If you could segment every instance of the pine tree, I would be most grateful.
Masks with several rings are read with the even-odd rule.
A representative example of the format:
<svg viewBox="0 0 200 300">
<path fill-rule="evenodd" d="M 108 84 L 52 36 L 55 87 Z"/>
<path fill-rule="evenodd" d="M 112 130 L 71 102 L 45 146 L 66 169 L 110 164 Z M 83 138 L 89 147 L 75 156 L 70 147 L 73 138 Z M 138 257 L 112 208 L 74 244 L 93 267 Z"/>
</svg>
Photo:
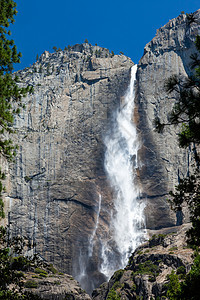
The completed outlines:
<svg viewBox="0 0 200 300">
<path fill-rule="evenodd" d="M 188 147 L 191 143 L 195 143 L 200 144 L 200 60 L 199 56 L 196 52 L 195 54 L 191 55 L 191 68 L 195 69 L 195 72 L 193 76 L 185 77 L 181 77 L 177 75 L 173 75 L 166 81 L 165 86 L 166 92 L 169 93 L 175 92 L 176 102 L 172 110 L 169 115 L 168 119 L 168 123 L 162 123 L 159 118 L 159 117 L 155 119 L 154 123 L 157 131 L 162 132 L 165 126 L 170 125 L 176 125 L 181 124 L 181 130 L 178 134 L 179 143 L 181 147 Z M 197 36 L 195 44 L 198 51 L 200 54 L 200 36 Z"/>
<path fill-rule="evenodd" d="M 32 87 L 19 88 L 17 84 L 18 80 L 18 77 L 12 74 L 13 68 L 13 64 L 20 62 L 21 53 L 18 53 L 13 40 L 8 38 L 11 34 L 8 29 L 10 25 L 14 23 L 14 17 L 17 13 L 16 8 L 16 3 L 12 0 L 0 0 L 0 156 L 9 161 L 12 160 L 15 154 L 16 148 L 9 136 L 9 134 L 13 133 L 12 124 L 13 124 L 15 115 L 19 113 L 22 106 L 22 99 L 28 92 L 32 92 Z M 22 256 L 12 257 L 10 249 L 13 247 L 14 252 L 19 255 L 21 252 L 21 242 L 15 238 L 14 244 L 8 240 L 8 236 L 6 228 L 0 227 L 0 299 L 4 300 L 13 299 L 40 299 L 39 297 L 27 292 L 23 293 L 21 289 L 23 282 L 23 273 L 18 271 L 29 265 L 29 260 Z M 3 188 L 2 180 L 4 180 L 5 176 L 4 172 L 0 170 L 0 218 L 5 216 L 3 208 L 2 194 Z M 12 291 L 9 286 L 11 283 L 13 287 Z"/>
<path fill-rule="evenodd" d="M 16 45 L 14 43 L 13 39 L 8 38 L 11 34 L 9 28 L 10 24 L 14 24 L 14 17 L 17 13 L 16 8 L 16 3 L 12 0 L 0 0 L 0 155 L 6 159 L 11 160 L 15 154 L 16 146 L 12 143 L 11 139 L 6 137 L 11 133 L 13 133 L 12 125 L 14 120 L 14 116 L 20 112 L 20 107 L 22 107 L 22 99 L 27 93 L 32 91 L 32 88 L 30 87 L 19 88 L 17 84 L 18 80 L 19 80 L 17 76 L 12 75 L 13 68 L 13 64 L 20 62 L 21 53 L 17 51 Z M 0 217 L 4 217 L 3 206 L 3 202 L 0 196 L 0 216 Z M 5 178 L 5 174 L 0 170 L 0 180 L 3 180 Z M 2 181 L 0 184 L 0 195 L 1 195 L 3 188 Z M 14 108 L 14 103 L 18 104 L 17 108 Z"/>
</svg>

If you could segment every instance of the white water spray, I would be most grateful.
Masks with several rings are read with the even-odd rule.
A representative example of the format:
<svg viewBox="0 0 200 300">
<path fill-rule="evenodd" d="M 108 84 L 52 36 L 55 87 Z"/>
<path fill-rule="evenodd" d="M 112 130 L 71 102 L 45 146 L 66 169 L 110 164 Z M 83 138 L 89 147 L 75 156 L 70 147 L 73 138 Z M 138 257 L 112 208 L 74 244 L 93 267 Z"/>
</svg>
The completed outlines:
<svg viewBox="0 0 200 300">
<path fill-rule="evenodd" d="M 94 229 L 91 236 L 90 237 L 89 242 L 88 253 L 89 257 L 91 257 L 93 253 L 94 241 L 94 240 L 98 226 L 99 222 L 99 217 L 101 209 L 101 204 L 102 198 L 100 193 L 99 195 L 99 200 L 98 209 L 96 215 L 96 221 Z"/>
<path fill-rule="evenodd" d="M 135 181 L 137 168 L 138 166 L 137 155 L 139 147 L 137 136 L 136 128 L 132 122 L 132 118 L 134 107 L 134 96 L 135 98 L 134 86 L 137 68 L 137 65 L 133 65 L 131 72 L 131 81 L 125 99 L 123 107 L 117 112 L 110 132 L 105 139 L 106 150 L 105 157 L 105 168 L 112 187 L 115 193 L 114 206 L 114 210 L 111 223 L 111 230 L 113 230 L 114 239 L 120 254 L 120 262 L 118 267 L 123 267 L 128 263 L 128 258 L 144 238 L 144 217 L 143 213 L 144 205 L 139 202 L 139 189 L 136 185 Z M 108 245 L 104 245 L 102 252 L 103 261 L 101 270 L 107 276 L 112 273 L 110 262 L 108 266 L 110 249 Z M 114 268 L 118 266 L 113 266 Z"/>
</svg>

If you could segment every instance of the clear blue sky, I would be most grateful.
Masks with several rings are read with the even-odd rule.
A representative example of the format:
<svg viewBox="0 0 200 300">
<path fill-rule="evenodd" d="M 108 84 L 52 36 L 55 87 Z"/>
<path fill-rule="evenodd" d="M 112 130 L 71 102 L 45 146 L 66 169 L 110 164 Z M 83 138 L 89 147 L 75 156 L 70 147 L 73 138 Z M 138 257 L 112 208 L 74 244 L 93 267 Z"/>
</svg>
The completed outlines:
<svg viewBox="0 0 200 300">
<path fill-rule="evenodd" d="M 19 51 L 21 51 L 23 56 L 20 65 L 16 65 L 16 70 L 26 67 L 35 62 L 37 53 L 39 56 L 46 50 L 53 52 L 52 47 L 55 46 L 64 49 L 65 46 L 83 42 L 87 38 L 89 42 L 94 45 L 96 43 L 100 46 L 107 48 L 117 54 L 121 51 L 126 55 L 132 58 L 135 63 L 141 58 L 145 44 L 149 42 L 156 34 L 156 30 L 167 23 L 171 19 L 179 15 L 183 11 L 190 13 L 195 11 L 200 8 L 200 0 L 154 0 L 150 1 L 146 0 L 118 0 L 114 1 L 106 0 L 45 0 L 16 0 L 18 13 L 15 24 L 11 27 L 12 36 Z"/>
</svg>

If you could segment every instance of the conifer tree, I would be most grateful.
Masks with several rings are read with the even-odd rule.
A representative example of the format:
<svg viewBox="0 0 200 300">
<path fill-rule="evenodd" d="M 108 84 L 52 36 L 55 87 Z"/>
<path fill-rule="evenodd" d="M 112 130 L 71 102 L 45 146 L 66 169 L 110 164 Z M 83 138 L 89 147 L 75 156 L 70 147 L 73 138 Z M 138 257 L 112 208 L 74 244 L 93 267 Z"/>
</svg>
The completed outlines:
<svg viewBox="0 0 200 300">
<path fill-rule="evenodd" d="M 18 77 L 12 75 L 13 68 L 13 64 L 20 62 L 21 53 L 17 51 L 16 45 L 14 43 L 13 39 L 9 38 L 11 34 L 9 28 L 10 24 L 14 24 L 14 17 L 17 13 L 16 8 L 16 3 L 12 0 L 0 0 L 0 155 L 4 157 L 8 160 L 11 160 L 15 154 L 16 146 L 14 146 L 10 138 L 7 138 L 8 135 L 14 131 L 11 126 L 13 123 L 15 114 L 18 114 L 20 111 L 19 107 L 22 106 L 21 100 L 27 93 L 32 91 L 30 87 L 19 88 L 17 84 L 18 80 Z M 0 197 L 0 217 L 4 217 L 3 204 L 2 198 Z M 5 175 L 0 168 L 0 180 L 5 179 Z M 0 196 L 2 192 L 3 188 L 2 182 L 0 182 Z M 12 105 L 16 102 L 18 103 L 18 107 Z"/>
<path fill-rule="evenodd" d="M 16 3 L 12 0 L 0 0 L 0 156 L 8 161 L 12 160 L 15 154 L 16 148 L 9 136 L 13 132 L 12 125 L 13 124 L 15 115 L 19 113 L 22 106 L 22 98 L 28 93 L 33 91 L 32 87 L 25 87 L 21 88 L 17 85 L 18 77 L 12 74 L 14 64 L 20 62 L 21 53 L 18 52 L 13 40 L 8 37 L 12 34 L 9 30 L 9 26 L 14 23 L 14 17 L 17 13 L 16 8 Z M 23 273 L 19 271 L 29 266 L 29 260 L 20 255 L 22 250 L 21 246 L 21 239 L 16 239 L 12 245 L 8 238 L 7 230 L 1 226 L 0 229 L 0 299 L 4 300 L 13 299 L 19 300 L 20 299 L 40 299 L 40 297 L 27 292 L 22 292 L 23 280 Z M 0 218 L 5 216 L 3 208 L 2 194 L 3 188 L 2 180 L 5 180 L 5 173 L 0 169 Z M 14 258 L 11 254 L 11 247 L 13 251 L 20 256 Z M 10 287 L 12 284 L 12 290 Z"/>
</svg>

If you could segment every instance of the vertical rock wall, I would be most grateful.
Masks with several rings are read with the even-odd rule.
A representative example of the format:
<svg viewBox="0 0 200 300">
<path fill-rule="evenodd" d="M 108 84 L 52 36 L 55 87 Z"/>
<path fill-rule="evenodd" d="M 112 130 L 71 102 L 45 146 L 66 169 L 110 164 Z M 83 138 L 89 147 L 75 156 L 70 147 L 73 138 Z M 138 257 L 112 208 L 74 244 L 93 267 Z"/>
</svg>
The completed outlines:
<svg viewBox="0 0 200 300">
<path fill-rule="evenodd" d="M 147 202 L 146 211 L 146 219 L 148 228 L 160 228 L 175 225 L 176 222 L 175 217 L 171 212 L 166 201 L 169 191 L 173 189 L 178 182 L 179 177 L 187 175 L 191 158 L 190 149 L 180 149 L 178 145 L 176 132 L 178 130 L 172 126 L 166 127 L 163 134 L 156 133 L 154 129 L 153 120 L 158 116 L 166 123 L 167 117 L 175 101 L 174 94 L 169 95 L 165 92 L 164 85 L 165 81 L 173 74 L 182 75 L 190 75 L 192 71 L 189 66 L 191 54 L 197 52 L 194 43 L 196 35 L 200 33 L 200 26 L 196 23 L 189 24 L 185 13 L 170 21 L 164 26 L 158 30 L 154 39 L 145 46 L 144 54 L 139 63 L 137 77 L 138 81 L 137 92 L 137 108 L 136 117 L 138 124 L 138 128 L 141 138 L 142 147 L 140 154 L 142 168 L 140 172 L 140 178 L 143 191 L 143 199 Z M 200 10 L 195 13 L 195 17 L 199 20 Z"/>
</svg>

